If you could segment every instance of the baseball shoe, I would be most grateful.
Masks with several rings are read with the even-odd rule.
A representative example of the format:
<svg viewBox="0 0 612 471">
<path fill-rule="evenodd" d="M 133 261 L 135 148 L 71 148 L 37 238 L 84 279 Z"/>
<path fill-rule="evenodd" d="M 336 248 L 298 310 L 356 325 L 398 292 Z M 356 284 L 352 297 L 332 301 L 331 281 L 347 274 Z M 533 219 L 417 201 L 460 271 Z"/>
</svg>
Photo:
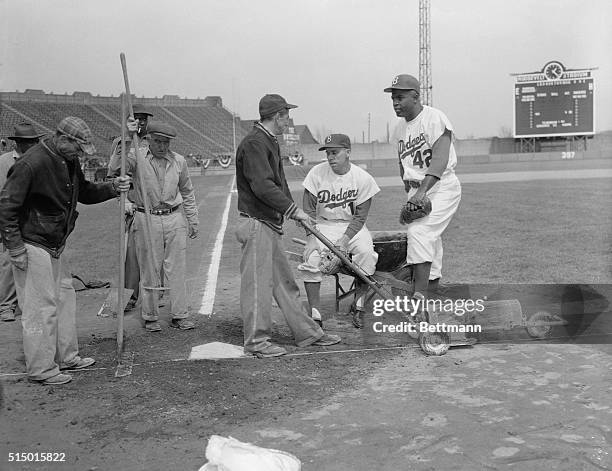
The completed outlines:
<svg viewBox="0 0 612 471">
<path fill-rule="evenodd" d="M 127 312 L 135 309 L 136 308 L 137 300 L 135 299 L 130 299 L 126 306 L 124 310 L 124 312 Z"/>
<path fill-rule="evenodd" d="M 194 329 L 196 325 L 192 322 L 186 319 L 172 319 L 171 323 L 170 324 L 171 327 L 176 328 L 180 330 L 187 330 Z"/>
<path fill-rule="evenodd" d="M 311 345 L 316 346 L 329 346 L 334 345 L 340 343 L 341 339 L 339 336 L 332 334 L 325 334 L 320 338 L 311 344 Z"/>
<path fill-rule="evenodd" d="M 160 323 L 157 321 L 145 321 L 145 329 L 150 332 L 157 332 L 162 330 Z"/>
<path fill-rule="evenodd" d="M 356 309 L 352 311 L 351 312 L 352 319 L 352 323 L 356 329 L 361 329 L 364 327 L 364 311 L 362 310 Z"/>
<path fill-rule="evenodd" d="M 72 380 L 72 376 L 68 374 L 65 374 L 61 373 L 54 376 L 41 381 L 40 382 L 41 384 L 46 385 L 54 386 L 55 385 L 62 385 L 67 383 L 71 381 Z"/>
<path fill-rule="evenodd" d="M 6 322 L 16 321 L 15 320 L 15 316 L 16 318 L 14 311 L 9 309 L 5 311 L 0 314 L 0 320 Z"/>
<path fill-rule="evenodd" d="M 259 358 L 268 358 L 281 356 L 286 354 L 287 352 L 285 348 L 272 344 L 259 351 L 251 352 Z"/>
<path fill-rule="evenodd" d="M 59 370 L 77 370 L 86 368 L 94 364 L 96 360 L 92 358 L 87 357 L 85 358 L 79 358 L 77 362 L 71 365 L 61 364 L 59 368 L 61 369 Z"/>
</svg>

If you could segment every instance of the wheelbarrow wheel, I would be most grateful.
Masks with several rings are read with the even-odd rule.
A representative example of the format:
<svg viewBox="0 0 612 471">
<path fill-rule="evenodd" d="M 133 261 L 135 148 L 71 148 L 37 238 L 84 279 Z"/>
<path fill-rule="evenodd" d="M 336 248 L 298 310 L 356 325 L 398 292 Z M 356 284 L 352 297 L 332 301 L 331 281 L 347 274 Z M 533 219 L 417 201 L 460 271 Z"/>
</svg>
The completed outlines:
<svg viewBox="0 0 612 471">
<path fill-rule="evenodd" d="M 554 316 L 552 316 L 549 312 L 543 311 L 539 311 L 528 318 L 528 323 L 539 323 L 542 325 L 530 325 L 526 327 L 527 333 L 533 338 L 540 339 L 544 339 L 549 337 L 552 331 L 552 325 L 546 325 L 547 322 L 551 322 L 555 320 Z"/>
<path fill-rule="evenodd" d="M 446 332 L 421 332 L 418 338 L 419 345 L 421 349 L 426 355 L 439 356 L 444 355 L 448 350 L 450 346 L 450 335 Z"/>
</svg>

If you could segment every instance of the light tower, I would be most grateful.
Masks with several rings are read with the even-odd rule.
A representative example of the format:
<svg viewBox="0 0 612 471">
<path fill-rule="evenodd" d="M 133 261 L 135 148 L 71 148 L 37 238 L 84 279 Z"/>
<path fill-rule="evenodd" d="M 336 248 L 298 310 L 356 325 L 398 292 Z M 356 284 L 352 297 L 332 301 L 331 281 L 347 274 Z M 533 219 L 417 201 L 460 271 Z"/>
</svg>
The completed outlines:
<svg viewBox="0 0 612 471">
<path fill-rule="evenodd" d="M 421 86 L 421 103 L 431 106 L 433 105 L 431 65 L 431 46 L 430 23 L 430 0 L 419 0 L 419 79 Z"/>
</svg>

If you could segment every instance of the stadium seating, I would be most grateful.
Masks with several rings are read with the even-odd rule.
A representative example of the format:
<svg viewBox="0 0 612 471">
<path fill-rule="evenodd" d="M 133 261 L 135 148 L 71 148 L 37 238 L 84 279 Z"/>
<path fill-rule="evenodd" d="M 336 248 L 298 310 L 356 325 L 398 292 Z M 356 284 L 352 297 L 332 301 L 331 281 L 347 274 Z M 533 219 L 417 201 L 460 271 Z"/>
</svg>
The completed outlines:
<svg viewBox="0 0 612 471">
<path fill-rule="evenodd" d="M 23 93 L 2 92 L 0 98 L 0 138 L 10 135 L 15 124 L 24 121 L 32 122 L 41 132 L 54 132 L 57 123 L 66 116 L 76 116 L 85 120 L 92 130 L 98 159 L 104 162 L 108 159 L 113 138 L 120 135 L 121 110 L 119 99 L 115 97 L 92 97 L 90 93 L 76 92 L 71 96 L 47 94 L 38 90 L 30 99 L 27 91 Z M 172 125 L 177 129 L 178 135 L 172 146 L 173 150 L 185 156 L 190 154 L 207 159 L 213 159 L 220 154 L 234 154 L 234 131 L 236 145 L 247 134 L 238 117 L 235 130 L 232 125 L 233 114 L 223 107 L 220 97 L 209 97 L 203 100 L 182 100 L 175 96 L 170 99 L 135 99 L 136 103 L 146 103 L 147 108 L 155 115 L 150 119 L 164 121 Z"/>
</svg>

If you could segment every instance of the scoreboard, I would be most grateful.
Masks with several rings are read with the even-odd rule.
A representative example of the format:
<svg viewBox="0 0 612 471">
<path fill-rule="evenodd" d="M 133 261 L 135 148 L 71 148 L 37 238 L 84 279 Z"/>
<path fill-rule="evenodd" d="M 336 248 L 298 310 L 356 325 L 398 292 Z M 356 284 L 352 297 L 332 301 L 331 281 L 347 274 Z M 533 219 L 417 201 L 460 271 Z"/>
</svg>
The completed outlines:
<svg viewBox="0 0 612 471">
<path fill-rule="evenodd" d="M 589 135 L 595 134 L 594 119 L 594 80 L 591 74 L 591 69 L 573 70 L 567 70 L 559 61 L 553 61 L 546 64 L 540 72 L 521 74 L 516 74 L 516 80 L 514 86 L 514 138 Z"/>
</svg>

